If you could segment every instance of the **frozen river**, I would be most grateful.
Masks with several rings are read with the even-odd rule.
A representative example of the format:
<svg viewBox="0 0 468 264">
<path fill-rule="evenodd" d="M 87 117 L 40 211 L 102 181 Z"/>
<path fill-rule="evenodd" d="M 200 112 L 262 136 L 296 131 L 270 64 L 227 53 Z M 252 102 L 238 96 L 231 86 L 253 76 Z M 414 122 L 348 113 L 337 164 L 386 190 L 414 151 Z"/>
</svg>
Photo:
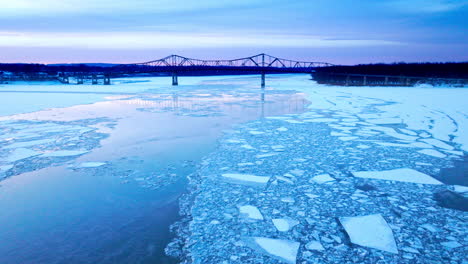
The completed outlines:
<svg viewBox="0 0 468 264">
<path fill-rule="evenodd" d="M 165 256 L 164 247 L 168 253 L 187 263 L 410 263 L 465 263 L 467 240 L 467 193 L 468 109 L 466 105 L 468 90 L 459 88 L 339 87 L 317 85 L 306 75 L 279 75 L 268 78 L 266 90 L 259 89 L 259 76 L 203 77 L 185 77 L 179 87 L 169 87 L 167 78 L 137 78 L 117 80 L 113 86 L 0 85 L 0 212 L 0 263 L 172 263 L 178 261 Z M 170 234 L 169 226 L 174 223 L 176 238 Z"/>
</svg>

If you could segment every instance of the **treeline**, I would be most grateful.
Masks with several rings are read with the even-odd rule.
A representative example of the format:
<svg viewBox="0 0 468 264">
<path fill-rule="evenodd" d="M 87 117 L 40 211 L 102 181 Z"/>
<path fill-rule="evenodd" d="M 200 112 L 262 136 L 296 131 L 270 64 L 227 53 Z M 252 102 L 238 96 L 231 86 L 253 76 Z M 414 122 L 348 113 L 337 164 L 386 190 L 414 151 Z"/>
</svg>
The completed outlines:
<svg viewBox="0 0 468 264">
<path fill-rule="evenodd" d="M 320 73 L 348 74 L 383 75 L 400 76 L 435 78 L 459 78 L 468 79 L 468 62 L 461 63 L 405 63 L 383 64 L 363 64 L 351 66 L 335 66 L 319 68 L 316 69 L 317 76 L 322 74 Z"/>
<path fill-rule="evenodd" d="M 57 65 L 33 64 L 15 64 L 0 64 L 0 72 L 26 73 L 32 73 L 43 72 L 53 74 L 60 72 L 84 72 L 88 73 L 99 72 L 111 72 L 117 70 L 117 65 L 113 67 L 92 66 L 84 64 Z"/>
</svg>

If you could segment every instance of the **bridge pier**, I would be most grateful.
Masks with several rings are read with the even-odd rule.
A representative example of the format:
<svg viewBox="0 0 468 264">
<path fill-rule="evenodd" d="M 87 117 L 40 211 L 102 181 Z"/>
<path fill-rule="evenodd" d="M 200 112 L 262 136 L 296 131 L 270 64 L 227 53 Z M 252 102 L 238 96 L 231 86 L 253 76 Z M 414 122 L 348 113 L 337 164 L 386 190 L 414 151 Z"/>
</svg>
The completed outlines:
<svg viewBox="0 0 468 264">
<path fill-rule="evenodd" d="M 98 80 L 96 75 L 93 75 L 92 78 L 92 84 L 94 85 L 98 84 Z"/>
<path fill-rule="evenodd" d="M 79 84 L 83 84 L 84 82 L 83 77 L 82 76 L 78 76 L 77 78 L 77 82 L 78 86 Z"/>
<path fill-rule="evenodd" d="M 110 85 L 111 84 L 110 77 L 111 76 L 105 75 L 104 78 L 104 85 Z"/>
<path fill-rule="evenodd" d="M 173 86 L 177 86 L 178 84 L 178 78 L 177 73 L 173 72 L 175 73 L 172 73 L 172 84 Z"/>
<path fill-rule="evenodd" d="M 265 82 L 265 77 L 266 77 L 264 72 L 262 72 L 261 75 L 261 87 L 264 88 L 265 86 L 266 80 Z"/>
</svg>

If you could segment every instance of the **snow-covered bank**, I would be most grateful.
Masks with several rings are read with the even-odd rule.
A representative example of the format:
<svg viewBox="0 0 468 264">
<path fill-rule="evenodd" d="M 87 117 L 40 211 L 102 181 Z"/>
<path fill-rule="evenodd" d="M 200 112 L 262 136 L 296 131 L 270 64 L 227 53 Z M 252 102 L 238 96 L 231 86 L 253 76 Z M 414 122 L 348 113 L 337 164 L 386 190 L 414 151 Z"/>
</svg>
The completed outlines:
<svg viewBox="0 0 468 264">
<path fill-rule="evenodd" d="M 304 76 L 291 76 L 291 78 L 268 80 L 272 87 L 281 88 L 289 87 L 305 92 L 312 103 L 307 113 L 272 117 L 238 126 L 223 137 L 216 151 L 206 158 L 196 173 L 190 177 L 190 193 L 180 201 L 185 220 L 174 226 L 180 236 L 166 248 L 169 254 L 182 256 L 183 263 L 415 263 L 462 263 L 465 259 L 465 249 L 467 241 L 466 211 L 442 207 L 436 198 L 447 193 L 463 200 L 463 194 L 455 194 L 459 187 L 445 185 L 439 169 L 453 166 L 453 161 L 462 159 L 466 148 L 467 110 L 462 102 L 468 91 L 460 89 L 329 87 L 316 85 Z"/>
</svg>

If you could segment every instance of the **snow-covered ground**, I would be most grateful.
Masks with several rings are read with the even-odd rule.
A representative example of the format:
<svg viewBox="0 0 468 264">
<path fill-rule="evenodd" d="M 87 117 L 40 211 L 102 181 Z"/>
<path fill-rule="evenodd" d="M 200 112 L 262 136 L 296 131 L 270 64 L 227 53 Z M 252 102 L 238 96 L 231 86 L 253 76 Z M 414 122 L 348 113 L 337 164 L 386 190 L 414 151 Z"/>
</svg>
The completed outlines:
<svg viewBox="0 0 468 264">
<path fill-rule="evenodd" d="M 190 176 L 190 193 L 180 201 L 185 219 L 174 226 L 179 236 L 166 249 L 169 254 L 181 256 L 185 263 L 467 263 L 467 187 L 446 185 L 441 169 L 452 167 L 455 162 L 463 159 L 468 148 L 468 90 L 456 88 L 340 87 L 318 85 L 309 80 L 308 76 L 297 75 L 267 80 L 268 85 L 276 89 L 288 87 L 305 93 L 311 104 L 306 113 L 271 117 L 237 126 L 226 132 L 215 152 L 206 157 L 196 173 Z M 461 184 L 466 185 L 466 176 L 461 175 Z"/>
</svg>

